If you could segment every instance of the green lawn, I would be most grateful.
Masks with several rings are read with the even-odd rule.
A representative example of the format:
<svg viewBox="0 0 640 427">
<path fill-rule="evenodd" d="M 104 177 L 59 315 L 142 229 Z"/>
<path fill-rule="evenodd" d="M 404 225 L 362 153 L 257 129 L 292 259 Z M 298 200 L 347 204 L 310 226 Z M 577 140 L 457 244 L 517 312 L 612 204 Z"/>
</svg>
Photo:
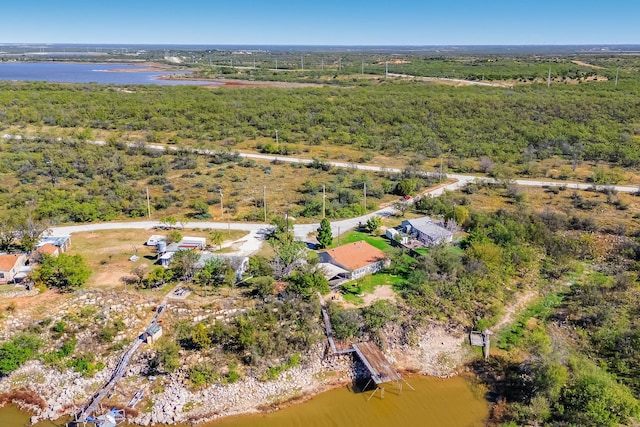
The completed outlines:
<svg viewBox="0 0 640 427">
<path fill-rule="evenodd" d="M 376 287 L 382 285 L 391 285 L 394 290 L 397 289 L 397 285 L 403 284 L 406 280 L 400 276 L 393 275 L 386 273 L 378 273 L 373 275 L 369 275 L 346 283 L 341 286 L 344 300 L 357 305 L 363 303 L 362 295 L 369 293 L 373 293 Z"/>
<path fill-rule="evenodd" d="M 375 247 L 381 250 L 385 251 L 389 250 L 392 246 L 390 245 L 389 240 L 379 235 L 378 236 L 374 236 L 367 233 L 356 231 L 352 231 L 347 233 L 343 234 L 339 238 L 335 238 L 332 246 L 330 247 L 333 248 L 339 246 L 338 241 L 340 242 L 340 245 L 351 243 L 363 240 Z"/>
</svg>

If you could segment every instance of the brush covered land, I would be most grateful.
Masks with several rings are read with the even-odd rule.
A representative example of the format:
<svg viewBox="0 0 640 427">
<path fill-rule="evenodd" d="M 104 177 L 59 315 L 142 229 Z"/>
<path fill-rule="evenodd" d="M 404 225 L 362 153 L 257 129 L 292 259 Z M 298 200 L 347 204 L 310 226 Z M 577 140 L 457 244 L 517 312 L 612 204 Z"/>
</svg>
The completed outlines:
<svg viewBox="0 0 640 427">
<path fill-rule="evenodd" d="M 159 375 L 154 393 L 160 395 L 175 379 L 195 390 L 256 378 L 266 383 L 283 379 L 286 371 L 310 364 L 315 347 L 323 341 L 316 291 L 327 292 L 327 282 L 314 268 L 314 256 L 302 252 L 280 214 L 320 219 L 322 183 L 326 185 L 330 218 L 351 217 L 362 213 L 361 187 L 365 181 L 373 192 L 369 209 L 433 184 L 422 180 L 420 170 L 476 173 L 500 178 L 498 185 L 471 184 L 459 192 L 419 200 L 405 214 L 455 219 L 464 231 L 456 247 L 435 247 L 415 259 L 385 243 L 376 226 L 363 231 L 373 241 L 383 242 L 391 262 L 387 282 L 373 285 L 390 287 L 393 298 L 328 305 L 337 338 L 347 341 L 371 339 L 396 356 L 413 347 L 438 324 L 456 330 L 494 328 L 496 348 L 488 362 L 468 348 L 466 365 L 486 387 L 492 425 L 632 425 L 640 414 L 640 340 L 638 334 L 640 238 L 638 195 L 574 190 L 570 188 L 521 189 L 510 182 L 514 176 L 543 177 L 607 184 L 638 182 L 640 127 L 638 64 L 635 57 L 589 57 L 580 59 L 603 70 L 562 60 L 566 66 L 607 76 L 607 80 L 554 81 L 550 88 L 523 72 L 510 57 L 496 61 L 521 72 L 512 77 L 502 68 L 500 79 L 521 82 L 509 88 L 440 85 L 351 75 L 351 84 L 302 89 L 150 87 L 0 83 L 0 124 L 4 133 L 38 137 L 1 142 L 3 231 L 15 228 L 18 220 L 47 223 L 86 222 L 141 217 L 146 214 L 145 189 L 150 186 L 154 217 L 218 218 L 219 189 L 224 190 L 227 214 L 239 220 L 262 221 L 261 189 L 266 184 L 277 190 L 268 213 L 277 226 L 263 254 L 251 258 L 249 281 L 235 286 L 225 279 L 225 266 L 211 264 L 209 274 L 187 275 L 186 263 L 176 264 L 162 280 L 141 276 L 126 292 L 128 301 L 118 310 L 108 310 L 97 303 L 111 296 L 96 294 L 78 301 L 78 294 L 46 292 L 52 299 L 3 300 L 2 372 L 5 386 L 19 387 L 34 379 L 19 370 L 29 358 L 62 371 L 71 369 L 88 378 L 103 370 L 105 360 L 124 347 L 153 313 L 139 309 L 144 299 L 161 299 L 171 284 L 159 288 L 154 285 L 186 278 L 194 295 L 167 312 L 166 336 L 137 360 L 141 375 Z M 327 159 L 407 167 L 403 174 L 355 173 L 327 166 Z M 246 160 L 235 155 L 235 150 L 316 158 L 311 167 Z M 204 157 L 182 150 L 167 155 L 144 148 L 144 142 L 220 150 L 218 155 Z M 182 420 L 205 411 L 194 402 L 181 408 Z M 545 68 L 534 59 L 521 59 L 541 80 Z M 357 282 L 344 288 L 344 294 L 367 291 Z M 63 313 L 49 312 L 53 301 L 67 304 Z M 473 63 L 457 69 L 470 79 Z M 6 248 L 25 246 L 19 239 L 11 239 Z M 105 147 L 85 143 L 92 139 L 105 139 Z M 617 67 L 621 68 L 619 85 L 612 82 Z M 391 218 L 383 225 L 396 225 L 400 218 Z M 295 262 L 304 253 L 306 267 Z M 151 414 L 154 403 L 151 396 L 146 408 Z"/>
</svg>

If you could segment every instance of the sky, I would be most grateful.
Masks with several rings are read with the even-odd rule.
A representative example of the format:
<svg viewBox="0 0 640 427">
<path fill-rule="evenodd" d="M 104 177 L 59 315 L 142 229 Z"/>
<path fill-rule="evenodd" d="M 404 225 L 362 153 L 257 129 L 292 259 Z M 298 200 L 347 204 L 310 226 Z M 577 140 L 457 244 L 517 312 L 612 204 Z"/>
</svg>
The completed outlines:
<svg viewBox="0 0 640 427">
<path fill-rule="evenodd" d="M 549 0 L 474 1 L 390 0 L 262 0 L 227 1 L 213 0 L 154 0 L 7 0 L 0 8 L 0 43 L 90 43 L 137 44 L 177 44 L 320 45 L 416 45 L 524 45 L 603 44 L 640 44 L 640 0 L 601 1 Z"/>
</svg>

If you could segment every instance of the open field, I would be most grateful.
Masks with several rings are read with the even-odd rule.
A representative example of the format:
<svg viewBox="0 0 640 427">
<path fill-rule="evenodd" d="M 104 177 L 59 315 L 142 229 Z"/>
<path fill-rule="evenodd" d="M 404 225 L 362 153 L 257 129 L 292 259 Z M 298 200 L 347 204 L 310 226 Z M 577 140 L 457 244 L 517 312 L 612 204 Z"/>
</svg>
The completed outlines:
<svg viewBox="0 0 640 427">
<path fill-rule="evenodd" d="M 161 230 L 107 230 L 90 232 L 72 234 L 72 247 L 68 253 L 83 255 L 92 273 L 87 286 L 102 288 L 111 288 L 123 286 L 122 278 L 129 276 L 134 268 L 141 267 L 149 272 L 156 261 L 156 248 L 143 245 L 152 234 L 166 234 Z M 188 229 L 179 231 L 186 236 L 207 237 L 209 246 L 213 244 L 209 239 L 212 230 L 202 231 Z M 226 241 L 237 240 L 248 233 L 242 231 L 226 230 L 221 230 Z M 140 257 L 137 261 L 132 262 L 128 259 L 135 254 Z"/>
</svg>

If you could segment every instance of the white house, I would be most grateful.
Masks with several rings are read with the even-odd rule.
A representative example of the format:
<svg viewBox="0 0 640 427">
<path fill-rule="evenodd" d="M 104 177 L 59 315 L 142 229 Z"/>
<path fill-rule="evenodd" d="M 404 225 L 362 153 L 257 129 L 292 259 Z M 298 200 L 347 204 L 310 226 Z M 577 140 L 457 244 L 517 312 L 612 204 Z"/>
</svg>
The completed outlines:
<svg viewBox="0 0 640 427">
<path fill-rule="evenodd" d="M 181 250 L 202 250 L 206 249 L 206 238 L 202 237 L 192 237 L 186 236 L 179 242 L 167 245 L 165 240 L 161 240 L 157 242 L 158 254 L 158 259 L 161 265 L 168 268 L 171 259 L 175 253 Z"/>
<path fill-rule="evenodd" d="M 412 236 L 417 240 L 422 242 L 428 246 L 433 246 L 442 243 L 449 243 L 453 241 L 453 233 L 450 231 L 433 222 L 431 218 L 427 217 L 404 220 L 401 225 L 404 232 Z"/>
<path fill-rule="evenodd" d="M 48 243 L 59 248 L 59 252 L 62 253 L 66 252 L 71 246 L 71 235 L 63 235 L 57 236 L 51 235 L 53 236 L 46 236 L 42 237 L 36 246 L 36 248 L 43 246 Z"/>
</svg>

